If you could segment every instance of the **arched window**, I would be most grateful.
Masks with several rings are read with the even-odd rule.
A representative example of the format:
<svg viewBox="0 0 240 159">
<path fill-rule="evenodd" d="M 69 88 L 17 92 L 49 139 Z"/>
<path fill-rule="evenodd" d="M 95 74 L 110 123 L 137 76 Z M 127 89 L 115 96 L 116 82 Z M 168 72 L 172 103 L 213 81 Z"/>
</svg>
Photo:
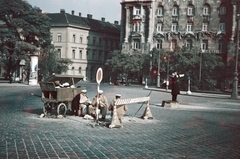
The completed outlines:
<svg viewBox="0 0 240 159">
<path fill-rule="evenodd" d="M 190 16 L 194 16 L 195 12 L 194 6 L 191 4 L 192 5 L 188 5 L 187 10 L 187 15 Z"/>
<path fill-rule="evenodd" d="M 208 15 L 207 16 L 210 15 L 210 5 L 209 4 L 205 4 L 203 7 L 203 15 L 206 15 L 204 16 Z"/>
<path fill-rule="evenodd" d="M 170 43 L 170 51 L 175 51 L 177 46 L 177 40 L 176 39 L 172 39 Z"/>
<path fill-rule="evenodd" d="M 158 49 L 162 49 L 162 40 L 158 39 L 157 41 L 156 48 Z"/>
<path fill-rule="evenodd" d="M 159 6 L 159 8 L 157 10 L 157 16 L 163 16 L 164 14 L 164 10 L 163 6 Z"/>
<path fill-rule="evenodd" d="M 226 13 L 226 8 L 225 4 L 221 4 L 221 6 L 219 8 L 219 15 L 225 15 Z"/>
<path fill-rule="evenodd" d="M 172 12 L 172 16 L 178 16 L 178 6 L 176 4 L 174 7 L 173 5 Z"/>
</svg>

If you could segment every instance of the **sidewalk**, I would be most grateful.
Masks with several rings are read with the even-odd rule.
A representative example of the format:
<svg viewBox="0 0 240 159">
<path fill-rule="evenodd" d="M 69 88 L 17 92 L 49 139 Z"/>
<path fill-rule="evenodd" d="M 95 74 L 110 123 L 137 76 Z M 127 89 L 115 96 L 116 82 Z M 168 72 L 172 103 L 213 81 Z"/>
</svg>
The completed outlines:
<svg viewBox="0 0 240 159">
<path fill-rule="evenodd" d="M 214 98 L 227 98 L 227 99 L 231 98 L 231 94 L 227 93 L 217 92 L 191 92 L 189 95 L 189 92 L 185 91 L 180 91 L 180 95 L 191 96 L 199 97 Z M 155 91 L 159 91 L 167 93 L 171 93 L 171 89 L 166 90 L 166 89 L 161 88 L 157 88 L 153 86 L 149 86 L 148 88 L 143 87 L 145 88 L 143 89 Z M 236 100 L 240 100 L 240 96 L 239 98 Z"/>
<path fill-rule="evenodd" d="M 38 85 L 30 85 L 26 82 L 23 83 L 18 81 L 13 81 L 11 84 L 9 80 L 0 79 L 0 87 L 10 87 L 25 86 L 40 86 Z"/>
</svg>

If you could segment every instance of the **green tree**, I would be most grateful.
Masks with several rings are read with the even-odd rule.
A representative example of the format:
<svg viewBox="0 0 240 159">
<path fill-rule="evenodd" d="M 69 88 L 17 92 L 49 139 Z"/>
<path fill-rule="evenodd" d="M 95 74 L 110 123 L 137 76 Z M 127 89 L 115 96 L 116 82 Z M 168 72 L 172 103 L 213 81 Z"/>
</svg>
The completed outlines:
<svg viewBox="0 0 240 159">
<path fill-rule="evenodd" d="M 116 77 L 120 75 L 124 75 L 130 80 L 140 80 L 143 75 L 147 72 L 146 69 L 145 65 L 148 65 L 148 63 L 145 63 L 147 55 L 145 54 L 133 53 L 135 54 L 124 54 L 119 51 L 120 50 L 116 50 L 112 52 L 111 52 L 109 57 L 106 62 L 106 65 L 110 68 L 111 72 L 111 75 Z M 149 68 L 149 67 L 150 66 L 146 67 Z"/>
<path fill-rule="evenodd" d="M 7 71 L 7 76 L 18 68 L 19 63 L 22 59 L 29 60 L 29 55 L 35 53 L 40 50 L 47 50 L 51 44 L 50 35 L 50 26 L 49 19 L 46 15 L 42 13 L 40 9 L 36 7 L 33 7 L 25 1 L 21 0 L 0 0 L 0 4 L 1 10 L 0 15 L 0 19 L 3 23 L 4 28 L 0 30 L 0 50 L 3 62 Z"/>
<path fill-rule="evenodd" d="M 30 4 L 23 0 L 0 0 L 0 4 L 1 10 L 0 15 L 0 19 L 3 23 L 2 26 L 4 26 L 0 30 L 0 63 L 7 72 L 6 77 L 8 77 L 10 73 L 14 72 L 19 66 L 19 63 L 23 58 L 26 62 L 26 68 L 29 69 L 29 55 L 39 53 L 39 67 L 41 72 L 46 76 L 53 73 L 61 73 L 66 71 L 68 65 L 72 63 L 69 59 L 62 59 L 56 58 L 56 54 L 54 51 L 54 47 L 51 43 L 50 29 L 51 27 L 48 15 L 42 13 L 40 8 L 36 7 L 32 7 Z"/>
<path fill-rule="evenodd" d="M 171 61 L 170 62 L 171 67 L 170 72 L 174 71 L 185 74 L 185 76 L 181 81 L 181 88 L 185 90 L 187 90 L 187 81 L 189 76 L 191 79 L 191 86 L 193 90 L 200 89 L 206 90 L 210 90 L 213 89 L 213 84 L 217 84 L 216 81 L 221 82 L 223 76 L 224 66 L 223 60 L 222 57 L 216 54 L 206 53 L 200 53 L 196 48 L 189 50 L 184 47 L 181 48 L 177 50 L 179 51 L 172 53 L 168 53 L 170 56 Z"/>
</svg>

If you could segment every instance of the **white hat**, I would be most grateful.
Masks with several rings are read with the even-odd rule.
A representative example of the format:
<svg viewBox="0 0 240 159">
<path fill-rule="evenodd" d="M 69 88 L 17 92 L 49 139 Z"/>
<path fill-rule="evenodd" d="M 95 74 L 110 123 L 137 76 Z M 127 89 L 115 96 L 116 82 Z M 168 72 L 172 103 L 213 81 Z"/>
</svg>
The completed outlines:
<svg viewBox="0 0 240 159">
<path fill-rule="evenodd" d="M 84 89 L 80 91 L 83 93 L 86 93 L 88 91 Z"/>
<path fill-rule="evenodd" d="M 114 95 L 117 97 L 121 97 L 121 95 L 119 94 Z"/>
<path fill-rule="evenodd" d="M 66 82 L 61 85 L 64 87 L 68 87 L 70 85 L 68 84 L 70 83 Z"/>
<path fill-rule="evenodd" d="M 98 93 L 101 94 L 103 93 L 103 90 L 98 90 Z"/>
</svg>

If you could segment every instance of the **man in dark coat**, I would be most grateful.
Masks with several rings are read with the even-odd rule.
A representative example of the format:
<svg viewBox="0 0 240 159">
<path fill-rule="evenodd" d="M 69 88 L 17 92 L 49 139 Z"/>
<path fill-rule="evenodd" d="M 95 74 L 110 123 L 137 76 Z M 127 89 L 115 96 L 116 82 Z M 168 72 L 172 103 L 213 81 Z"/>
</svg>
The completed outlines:
<svg viewBox="0 0 240 159">
<path fill-rule="evenodd" d="M 180 94 L 179 81 L 179 79 L 177 78 L 185 76 L 183 74 L 179 75 L 178 75 L 176 71 L 171 75 L 172 81 L 172 88 L 171 92 L 172 96 L 172 101 L 177 102 L 177 95 Z"/>
</svg>

